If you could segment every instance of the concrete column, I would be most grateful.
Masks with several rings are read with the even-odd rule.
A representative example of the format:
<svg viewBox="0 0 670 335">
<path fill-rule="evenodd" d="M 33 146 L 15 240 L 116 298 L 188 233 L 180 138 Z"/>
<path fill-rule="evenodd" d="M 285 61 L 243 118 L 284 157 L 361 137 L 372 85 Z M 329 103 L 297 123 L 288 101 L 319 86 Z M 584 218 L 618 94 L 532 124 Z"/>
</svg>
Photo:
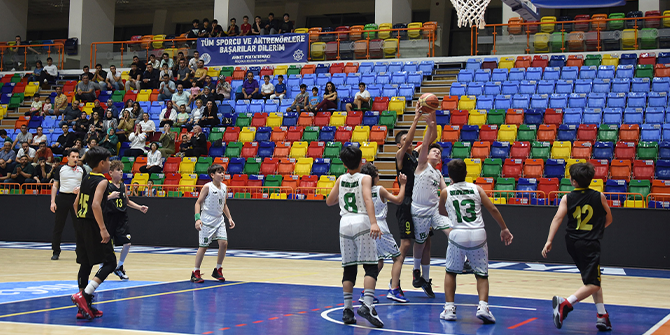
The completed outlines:
<svg viewBox="0 0 670 335">
<path fill-rule="evenodd" d="M 290 20 L 294 22 L 294 28 L 298 28 L 305 27 L 306 22 L 305 17 L 300 9 L 300 3 L 296 2 L 287 2 L 284 9 L 284 13 L 275 13 L 276 18 L 283 21 L 283 14 L 287 12 L 290 16 Z M 250 22 L 254 21 L 251 17 Z"/>
<path fill-rule="evenodd" d="M 379 25 L 382 23 L 408 23 L 412 22 L 412 0 L 375 0 L 375 23 Z"/>
<path fill-rule="evenodd" d="M 79 58 L 81 67 L 90 63 L 90 51 L 92 42 L 113 41 L 114 37 L 115 0 L 70 0 L 69 25 L 68 37 L 77 37 L 79 42 L 79 49 L 78 56 L 69 56 L 68 58 L 76 59 Z M 112 50 L 110 45 L 97 47 L 98 54 L 105 53 Z"/>
<path fill-rule="evenodd" d="M 168 13 L 167 9 L 157 9 L 154 13 L 152 32 L 153 35 L 161 35 L 166 34 L 167 30 L 167 21 Z"/>
<path fill-rule="evenodd" d="M 0 0 L 0 40 L 7 41 L 14 41 L 17 35 L 21 36 L 22 40 L 26 40 L 28 12 L 28 1 L 24 0 Z"/>
<path fill-rule="evenodd" d="M 214 0 L 214 18 L 218 20 L 223 29 L 227 29 L 231 18 L 236 18 L 237 24 L 239 27 L 242 22 L 242 18 L 245 14 L 250 17 L 250 24 L 253 20 L 255 9 L 255 0 Z"/>
<path fill-rule="evenodd" d="M 430 3 L 430 21 L 435 21 L 438 25 L 438 29 L 436 33 L 436 44 L 435 57 L 448 56 L 449 46 L 449 41 L 451 22 L 451 14 L 453 7 L 450 1 L 446 0 L 437 0 Z"/>
<path fill-rule="evenodd" d="M 646 11 L 655 10 L 659 10 L 663 11 L 663 9 L 661 9 L 661 1 L 659 0 L 639 0 L 638 3 L 638 10 L 643 12 L 643 15 Z"/>
<path fill-rule="evenodd" d="M 504 3 L 502 5 L 502 23 L 504 24 L 508 23 L 509 19 L 515 17 L 519 17 L 519 15 L 512 10 L 512 8 Z"/>
</svg>

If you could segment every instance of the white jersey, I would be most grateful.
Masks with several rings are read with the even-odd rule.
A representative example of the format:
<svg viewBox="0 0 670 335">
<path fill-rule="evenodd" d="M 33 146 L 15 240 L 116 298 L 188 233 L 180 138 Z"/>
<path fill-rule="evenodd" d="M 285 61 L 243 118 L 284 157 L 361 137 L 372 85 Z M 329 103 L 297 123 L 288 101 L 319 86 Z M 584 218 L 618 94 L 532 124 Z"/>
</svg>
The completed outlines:
<svg viewBox="0 0 670 335">
<path fill-rule="evenodd" d="M 221 188 L 217 188 L 211 181 L 204 185 L 208 186 L 209 190 L 202 207 L 202 213 L 214 217 L 222 217 L 227 195 L 227 188 L 225 184 L 221 183 Z"/>
<path fill-rule="evenodd" d="M 448 186 L 446 190 L 447 193 L 446 208 L 448 215 L 452 222 L 452 228 L 457 229 L 475 229 L 484 228 L 484 223 L 481 211 L 481 198 L 476 185 L 468 182 L 460 182 Z"/>
<path fill-rule="evenodd" d="M 362 192 L 362 179 L 365 175 L 358 173 L 351 175 L 349 173 L 342 175 L 339 185 L 339 195 L 338 195 L 340 210 L 341 208 L 340 215 L 343 216 L 349 214 L 367 214 Z"/>
<path fill-rule="evenodd" d="M 412 195 L 412 205 L 417 205 L 425 207 L 435 207 L 439 202 L 439 197 L 438 192 L 440 188 L 441 173 L 434 168 L 428 163 L 426 169 L 419 174 L 415 175 L 414 184 Z"/>
<path fill-rule="evenodd" d="M 380 192 L 381 186 L 376 185 L 372 187 L 372 201 L 375 209 L 375 213 L 376 219 L 381 231 L 386 234 L 390 233 L 386 220 L 388 211 L 387 200 L 382 200 Z"/>
</svg>

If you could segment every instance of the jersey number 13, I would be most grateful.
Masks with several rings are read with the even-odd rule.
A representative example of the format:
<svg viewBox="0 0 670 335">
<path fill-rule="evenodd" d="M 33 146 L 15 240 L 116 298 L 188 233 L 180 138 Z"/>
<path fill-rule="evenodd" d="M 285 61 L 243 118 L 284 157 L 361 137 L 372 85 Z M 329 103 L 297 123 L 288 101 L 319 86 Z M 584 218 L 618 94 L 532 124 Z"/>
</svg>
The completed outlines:
<svg viewBox="0 0 670 335">
<path fill-rule="evenodd" d="M 475 210 L 475 201 L 470 199 L 463 199 L 459 205 L 459 200 L 453 200 L 453 204 L 457 218 L 457 223 L 462 223 L 463 221 L 468 222 L 474 222 L 477 218 Z"/>
</svg>

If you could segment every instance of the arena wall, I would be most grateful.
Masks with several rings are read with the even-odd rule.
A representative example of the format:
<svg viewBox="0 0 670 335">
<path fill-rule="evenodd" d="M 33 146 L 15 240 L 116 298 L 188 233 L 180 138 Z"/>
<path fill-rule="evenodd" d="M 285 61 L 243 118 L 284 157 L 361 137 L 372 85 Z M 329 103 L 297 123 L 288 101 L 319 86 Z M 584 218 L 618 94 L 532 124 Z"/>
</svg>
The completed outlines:
<svg viewBox="0 0 670 335">
<path fill-rule="evenodd" d="M 245 200 L 230 199 L 229 206 L 237 227 L 228 232 L 230 248 L 239 249 L 338 253 L 339 208 L 326 206 L 322 201 Z M 670 231 L 667 211 L 615 208 L 613 212 L 614 222 L 606 231 L 602 244 L 602 265 L 609 266 L 651 268 L 670 268 L 670 249 L 667 244 Z M 140 245 L 184 247 L 197 247 L 197 235 L 193 223 L 193 207 L 195 199 L 173 198 L 138 198 L 133 200 L 150 208 L 146 216 L 135 210 L 130 210 L 130 221 L 133 243 Z M 499 239 L 499 229 L 488 213 L 484 213 L 489 237 L 489 252 L 492 260 L 507 261 L 536 262 L 543 261 L 540 252 L 546 240 L 548 229 L 557 207 L 515 206 L 498 206 L 514 237 L 513 245 L 505 247 Z M 10 241 L 50 242 L 54 216 L 49 210 L 49 196 L 2 195 L 0 199 L 0 210 L 3 214 L 0 224 L 0 241 Z M 562 229 L 554 240 L 554 249 L 547 261 L 553 263 L 572 263 L 565 247 Z M 431 250 L 433 257 L 445 257 L 447 240 L 442 233 L 437 233 L 433 239 Z M 74 242 L 73 226 L 68 221 L 63 238 L 64 242 Z M 388 221 L 392 232 L 397 237 L 398 230 L 395 218 L 392 214 Z M 391 204 L 388 212 L 395 213 L 395 207 Z"/>
</svg>

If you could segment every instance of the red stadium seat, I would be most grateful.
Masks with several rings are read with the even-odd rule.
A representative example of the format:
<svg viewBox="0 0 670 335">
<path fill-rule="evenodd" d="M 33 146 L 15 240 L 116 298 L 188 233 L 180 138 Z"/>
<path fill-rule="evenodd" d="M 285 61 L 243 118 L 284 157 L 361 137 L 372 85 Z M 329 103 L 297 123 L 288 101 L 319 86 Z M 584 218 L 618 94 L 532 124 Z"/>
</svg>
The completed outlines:
<svg viewBox="0 0 670 335">
<path fill-rule="evenodd" d="M 278 142 L 280 143 L 276 143 L 276 145 L 273 156 L 275 158 L 283 158 L 288 157 L 290 153 L 291 143 L 289 142 Z"/>
<path fill-rule="evenodd" d="M 312 126 L 314 122 L 314 113 L 308 112 L 301 112 L 297 122 L 297 125 L 301 127 L 305 127 Z"/>
<path fill-rule="evenodd" d="M 646 180 L 652 180 L 654 176 L 655 172 L 655 166 L 653 160 L 635 160 L 633 164 L 633 168 L 632 175 L 633 178 L 639 180 L 643 179 Z"/>
<path fill-rule="evenodd" d="M 239 135 L 240 131 L 241 131 L 239 127 L 228 127 L 224 133 L 223 137 L 223 141 L 227 143 L 232 142 L 237 142 Z"/>
<path fill-rule="evenodd" d="M 571 157 L 575 159 L 590 159 L 592 153 L 593 145 L 591 142 L 585 141 L 574 141 L 571 153 Z"/>
<path fill-rule="evenodd" d="M 555 141 L 557 132 L 557 125 L 553 124 L 542 124 L 538 126 L 537 136 L 537 140 L 540 141 L 546 141 L 552 143 Z"/>
<path fill-rule="evenodd" d="M 523 169 L 523 178 L 540 178 L 543 176 L 544 164 L 544 159 L 526 159 Z"/>
<path fill-rule="evenodd" d="M 510 150 L 510 157 L 514 159 L 524 159 L 529 158 L 531 146 L 530 148 L 530 143 L 525 141 L 516 141 L 512 146 Z"/>
<path fill-rule="evenodd" d="M 604 181 L 608 179 L 609 171 L 609 161 L 607 160 L 602 160 L 592 159 L 588 161 L 595 167 L 595 174 L 594 179 L 601 179 Z"/>
<path fill-rule="evenodd" d="M 301 141 L 303 135 L 304 129 L 302 126 L 290 126 L 288 130 L 286 137 L 286 141 L 289 142 Z"/>
<path fill-rule="evenodd" d="M 456 125 L 461 126 L 466 125 L 468 124 L 469 112 L 468 110 L 454 110 L 452 111 L 451 112 L 451 125 Z"/>
<path fill-rule="evenodd" d="M 544 116 L 544 124 L 556 125 L 557 126 L 563 123 L 563 112 L 561 109 L 555 110 L 557 109 L 548 108 L 550 109 L 546 109 Z"/>
<path fill-rule="evenodd" d="M 445 95 L 443 98 L 441 106 L 442 111 L 443 110 L 456 110 L 458 105 L 458 96 L 451 96 Z"/>
<path fill-rule="evenodd" d="M 616 159 L 612 161 L 610 169 L 610 178 L 618 180 L 625 180 L 629 183 L 632 170 L 632 165 L 630 160 L 620 160 Z"/>
<path fill-rule="evenodd" d="M 456 125 L 445 125 L 443 129 L 442 134 L 441 141 L 446 142 L 458 142 L 460 138 L 460 131 L 461 127 Z"/>
<path fill-rule="evenodd" d="M 260 173 L 263 175 L 272 175 L 276 173 L 279 161 L 279 158 L 275 158 L 265 157 L 260 167 Z"/>
<path fill-rule="evenodd" d="M 245 142 L 243 146 L 241 152 L 241 157 L 245 158 L 256 157 L 258 150 L 258 143 L 256 142 Z"/>
<path fill-rule="evenodd" d="M 252 118 L 251 122 L 251 126 L 254 127 L 263 127 L 266 125 L 266 121 L 268 117 L 268 113 L 255 113 Z"/>
<path fill-rule="evenodd" d="M 559 182 L 560 182 L 558 178 L 539 178 L 538 183 L 537 190 L 540 191 L 544 192 L 544 196 L 550 199 L 548 200 L 552 202 L 554 197 L 555 199 L 555 195 L 551 195 L 551 192 L 558 191 L 559 189 Z"/>
<path fill-rule="evenodd" d="M 634 160 L 636 153 L 636 148 L 635 143 L 631 142 L 626 142 L 620 141 L 616 143 L 614 151 L 614 155 L 615 159 L 624 160 Z"/>
<path fill-rule="evenodd" d="M 381 126 L 375 125 L 377 126 L 372 126 L 370 133 L 369 141 L 371 142 L 375 142 L 379 145 L 377 146 L 380 147 L 386 142 L 387 132 L 387 127 L 385 126 Z"/>
<path fill-rule="evenodd" d="M 472 144 L 471 153 L 471 158 L 478 158 L 483 160 L 489 157 L 491 145 L 491 142 L 485 141 L 477 141 L 479 142 L 475 142 Z"/>
<path fill-rule="evenodd" d="M 481 141 L 487 141 L 492 143 L 493 142 L 497 141 L 498 131 L 498 125 L 482 125 L 481 127 L 479 136 Z"/>
<path fill-rule="evenodd" d="M 637 124 L 623 124 L 620 129 L 619 136 L 620 141 L 631 142 L 637 143 L 639 141 L 640 135 L 640 126 Z"/>
<path fill-rule="evenodd" d="M 322 158 L 325 148 L 325 142 L 320 142 L 314 141 L 309 144 L 307 151 L 307 157 L 316 158 Z"/>
<path fill-rule="evenodd" d="M 317 112 L 314 118 L 314 125 L 320 127 L 328 126 L 330 121 L 331 113 L 329 112 Z"/>
<path fill-rule="evenodd" d="M 505 159 L 502 170 L 502 178 L 515 178 L 518 182 L 518 179 L 522 176 L 523 162 L 521 159 Z"/>
<path fill-rule="evenodd" d="M 270 140 L 276 143 L 284 142 L 286 140 L 286 136 L 288 131 L 287 127 L 273 127 L 273 133 L 272 131 Z"/>
<path fill-rule="evenodd" d="M 293 173 L 295 166 L 295 159 L 291 158 L 283 158 L 278 162 L 277 173 L 280 175 L 289 175 Z"/>
<path fill-rule="evenodd" d="M 335 141 L 344 143 L 350 141 L 352 136 L 353 128 L 348 126 L 340 126 L 339 128 L 338 126 L 335 135 Z"/>
<path fill-rule="evenodd" d="M 580 124 L 578 129 L 577 132 L 577 140 L 580 141 L 587 141 L 591 143 L 592 144 L 594 144 L 597 138 L 597 134 L 598 130 L 597 125 L 591 124 Z"/>
<path fill-rule="evenodd" d="M 362 124 L 363 116 L 363 112 L 359 111 L 353 111 L 347 113 L 346 125 L 352 127 L 358 126 Z"/>
</svg>

